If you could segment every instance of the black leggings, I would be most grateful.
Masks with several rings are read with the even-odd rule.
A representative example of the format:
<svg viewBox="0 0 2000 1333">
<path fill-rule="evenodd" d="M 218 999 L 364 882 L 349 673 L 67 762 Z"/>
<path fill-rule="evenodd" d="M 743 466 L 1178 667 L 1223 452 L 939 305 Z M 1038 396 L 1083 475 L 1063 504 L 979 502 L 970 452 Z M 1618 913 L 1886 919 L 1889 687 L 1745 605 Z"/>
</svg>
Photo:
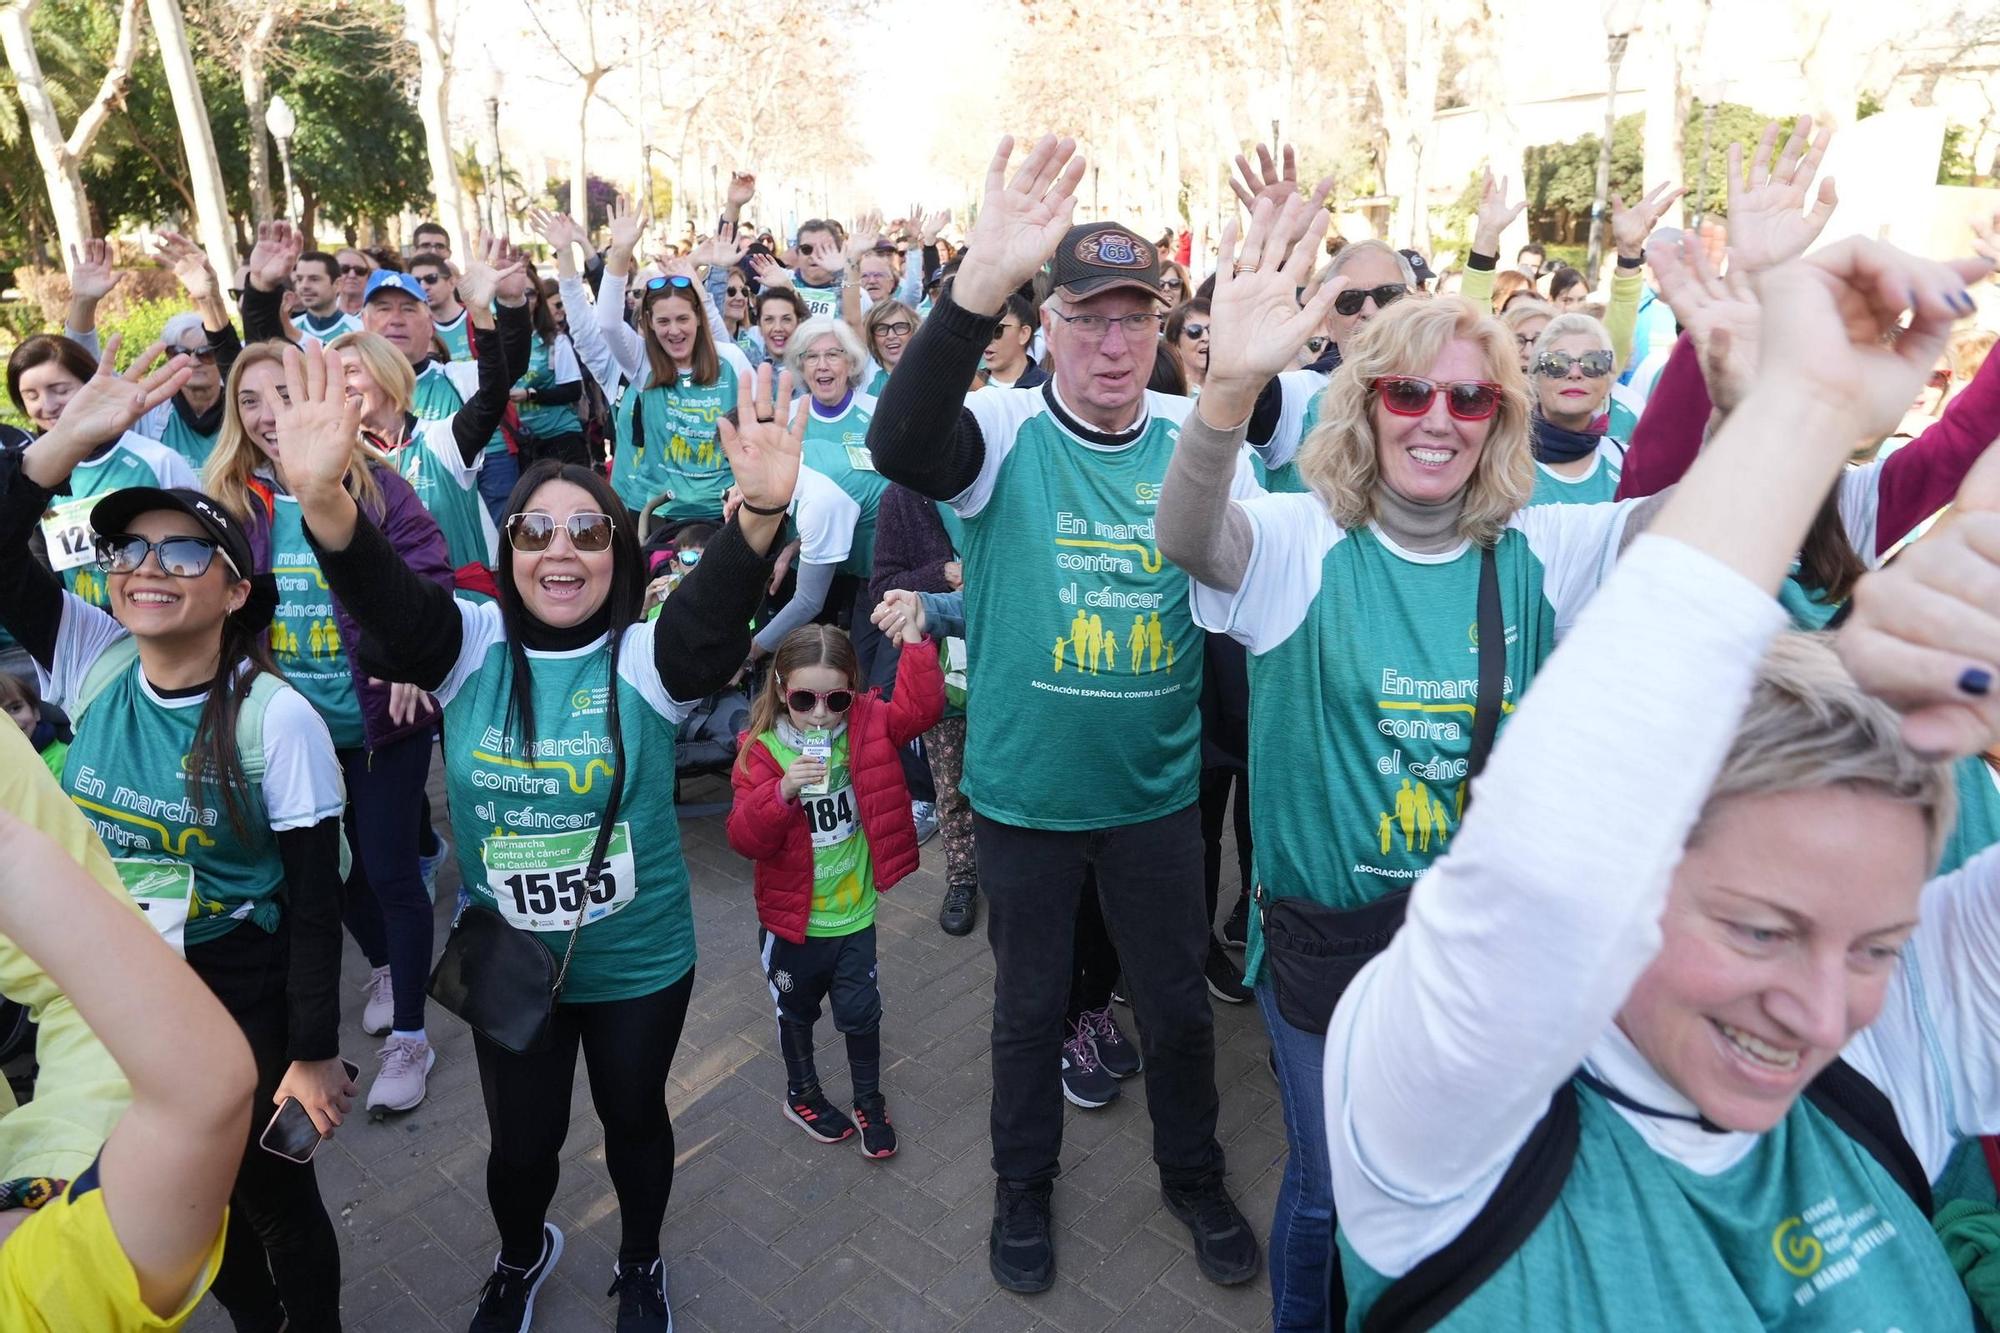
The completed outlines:
<svg viewBox="0 0 2000 1333">
<path fill-rule="evenodd" d="M 1204 851 L 1204 869 L 1207 916 L 1212 931 L 1219 903 L 1222 855 L 1222 836 L 1232 785 L 1235 789 L 1233 820 L 1242 895 L 1249 895 L 1254 885 L 1252 862 L 1253 845 L 1250 821 L 1250 792 L 1246 770 L 1227 767 L 1206 768 L 1200 774 L 1199 799 Z"/>
<path fill-rule="evenodd" d="M 231 1197 L 223 1258 L 212 1287 L 239 1330 L 277 1328 L 288 1315 L 291 1330 L 339 1330 L 340 1266 L 337 1235 L 321 1199 L 312 1165 L 292 1163 L 269 1152 L 257 1143 L 276 1109 L 271 1099 L 288 1066 L 286 980 L 288 950 L 283 939 L 244 922 L 218 940 L 189 947 L 189 962 L 241 1026 L 258 1069 L 248 1143 Z"/>
<path fill-rule="evenodd" d="M 666 1107 L 667 1077 L 681 1033 L 693 985 L 693 971 L 663 990 L 629 1000 L 558 1005 L 550 1048 L 534 1055 L 516 1056 L 475 1033 L 475 1050 L 489 1123 L 488 1198 L 501 1238 L 501 1261 L 516 1268 L 533 1265 L 541 1251 L 544 1220 L 559 1180 L 559 1157 L 569 1126 L 575 1062 L 581 1045 L 596 1113 L 604 1128 L 606 1165 L 619 1201 L 621 1227 L 619 1262 L 648 1264 L 660 1254 L 660 1234 L 672 1184 L 676 1146 Z"/>
</svg>

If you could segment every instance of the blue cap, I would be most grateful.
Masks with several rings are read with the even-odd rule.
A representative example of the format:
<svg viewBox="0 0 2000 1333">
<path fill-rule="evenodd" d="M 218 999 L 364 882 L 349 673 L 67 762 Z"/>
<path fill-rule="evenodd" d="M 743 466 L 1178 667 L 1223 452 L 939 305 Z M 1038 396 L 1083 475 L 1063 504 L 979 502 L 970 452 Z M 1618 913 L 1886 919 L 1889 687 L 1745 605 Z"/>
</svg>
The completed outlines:
<svg viewBox="0 0 2000 1333">
<path fill-rule="evenodd" d="M 370 275 L 364 292 L 364 305 L 382 291 L 387 290 L 399 291 L 424 304 L 428 304 L 427 297 L 420 283 L 411 274 L 389 270 L 377 270 Z"/>
</svg>

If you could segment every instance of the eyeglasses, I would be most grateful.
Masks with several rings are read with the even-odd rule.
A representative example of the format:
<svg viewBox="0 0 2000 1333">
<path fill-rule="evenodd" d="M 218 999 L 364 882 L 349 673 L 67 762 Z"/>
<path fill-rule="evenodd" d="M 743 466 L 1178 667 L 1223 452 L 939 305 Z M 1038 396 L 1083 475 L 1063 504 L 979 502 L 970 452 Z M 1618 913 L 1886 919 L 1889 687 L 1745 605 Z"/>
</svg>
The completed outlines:
<svg viewBox="0 0 2000 1333">
<path fill-rule="evenodd" d="M 131 574 L 144 564 L 149 552 L 155 554 L 160 569 L 167 575 L 178 578 L 198 578 L 207 572 L 220 548 L 220 544 L 214 540 L 193 536 L 170 536 L 154 542 L 131 533 L 97 537 L 97 564 L 110 574 Z"/>
<path fill-rule="evenodd" d="M 1383 407 L 1392 414 L 1403 416 L 1420 416 L 1428 412 L 1439 391 L 1444 390 L 1448 413 L 1457 420 L 1476 421 L 1489 419 L 1496 413 L 1502 396 L 1501 386 L 1495 382 L 1470 380 L 1441 383 L 1418 377 L 1406 376 L 1384 376 L 1371 381 L 1370 388 L 1376 392 Z"/>
<path fill-rule="evenodd" d="M 1614 362 L 1613 352 L 1607 350 L 1595 350 L 1575 355 L 1558 351 L 1543 352 L 1536 361 L 1535 371 L 1538 375 L 1549 378 L 1565 378 L 1573 367 L 1579 367 L 1587 378 L 1602 378 L 1610 373 Z"/>
<path fill-rule="evenodd" d="M 788 705 L 792 710 L 803 713 L 809 713 L 819 704 L 823 703 L 829 712 L 837 714 L 847 712 L 853 703 L 854 695 L 852 690 L 844 689 L 822 692 L 795 689 L 787 692 L 785 697 Z"/>
<path fill-rule="evenodd" d="M 1340 315 L 1350 317 L 1360 313 L 1365 302 L 1372 297 L 1378 310 L 1383 309 L 1407 295 L 1407 288 L 1401 284 L 1386 284 L 1375 288 L 1343 290 L 1335 299 L 1334 308 Z"/>
<path fill-rule="evenodd" d="M 1193 323 L 1188 323 L 1183 326 L 1181 336 L 1190 341 L 1196 341 L 1207 335 L 1209 326 L 1205 324 Z"/>
<path fill-rule="evenodd" d="M 538 553 L 547 550 L 559 525 L 551 514 L 541 511 L 523 511 L 510 516 L 505 524 L 511 549 L 526 553 Z M 578 552 L 601 552 L 610 548 L 615 524 L 610 515 L 596 512 L 580 512 L 570 515 L 560 526 L 567 531 L 570 545 Z"/>
<path fill-rule="evenodd" d="M 883 323 L 877 327 L 877 333 L 890 336 L 907 337 L 912 333 L 915 326 L 910 321 L 898 320 Z"/>
<path fill-rule="evenodd" d="M 646 291 L 656 291 L 668 288 L 687 289 L 692 287 L 692 281 L 684 275 L 666 275 L 649 279 L 646 285 Z"/>
<path fill-rule="evenodd" d="M 341 274 L 351 276 L 365 276 L 370 271 L 366 266 L 345 264 L 340 264 L 339 269 Z"/>
<path fill-rule="evenodd" d="M 1120 326 L 1129 340 L 1137 340 L 1157 334 L 1164 318 L 1159 312 L 1135 312 L 1116 319 L 1100 315 L 1081 315 L 1073 316 L 1050 310 L 1052 314 L 1070 328 L 1075 335 L 1086 344 L 1103 341 L 1113 324 Z"/>
<path fill-rule="evenodd" d="M 444 274 L 432 272 L 427 274 L 414 274 L 419 282 L 426 286 L 433 285 L 446 280 Z"/>
</svg>

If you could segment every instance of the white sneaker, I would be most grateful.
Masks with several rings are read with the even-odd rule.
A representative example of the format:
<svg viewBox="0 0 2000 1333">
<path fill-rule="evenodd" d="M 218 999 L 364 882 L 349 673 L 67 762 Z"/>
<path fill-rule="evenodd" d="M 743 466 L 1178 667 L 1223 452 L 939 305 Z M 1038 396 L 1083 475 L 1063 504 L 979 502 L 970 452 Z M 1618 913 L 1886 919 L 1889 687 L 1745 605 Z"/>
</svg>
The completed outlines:
<svg viewBox="0 0 2000 1333">
<path fill-rule="evenodd" d="M 426 1040 L 392 1035 L 378 1052 L 381 1067 L 369 1091 L 366 1102 L 367 1109 L 402 1112 L 413 1109 L 423 1101 L 426 1094 L 428 1073 L 435 1064 L 436 1054 Z"/>
<path fill-rule="evenodd" d="M 920 846 L 926 844 L 938 831 L 940 822 L 937 807 L 934 802 L 920 801 L 912 801 L 911 809 L 917 840 Z"/>
<path fill-rule="evenodd" d="M 394 997 L 390 970 L 387 966 L 373 969 L 366 985 L 367 997 L 362 1018 L 362 1027 L 367 1035 L 384 1035 L 392 1029 L 394 1014 Z"/>
</svg>

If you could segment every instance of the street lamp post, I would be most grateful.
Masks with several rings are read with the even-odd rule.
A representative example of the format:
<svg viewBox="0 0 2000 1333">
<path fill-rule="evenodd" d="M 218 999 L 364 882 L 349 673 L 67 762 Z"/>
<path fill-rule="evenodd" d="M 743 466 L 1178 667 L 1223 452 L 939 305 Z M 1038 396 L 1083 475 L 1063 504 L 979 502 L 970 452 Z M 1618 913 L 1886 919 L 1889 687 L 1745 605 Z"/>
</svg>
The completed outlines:
<svg viewBox="0 0 2000 1333">
<path fill-rule="evenodd" d="M 277 141 L 283 178 L 285 202 L 282 212 L 289 217 L 296 217 L 290 145 L 297 128 L 296 116 L 281 93 L 270 98 L 266 111 L 265 126 Z"/>
<path fill-rule="evenodd" d="M 1601 11 L 1607 39 L 1607 90 L 1604 128 L 1597 168 L 1585 273 L 1594 287 L 1597 280 L 1609 230 L 1608 201 L 1619 72 L 1632 31 L 1636 25 L 1640 6 L 1639 0 L 1606 0 Z"/>
</svg>

